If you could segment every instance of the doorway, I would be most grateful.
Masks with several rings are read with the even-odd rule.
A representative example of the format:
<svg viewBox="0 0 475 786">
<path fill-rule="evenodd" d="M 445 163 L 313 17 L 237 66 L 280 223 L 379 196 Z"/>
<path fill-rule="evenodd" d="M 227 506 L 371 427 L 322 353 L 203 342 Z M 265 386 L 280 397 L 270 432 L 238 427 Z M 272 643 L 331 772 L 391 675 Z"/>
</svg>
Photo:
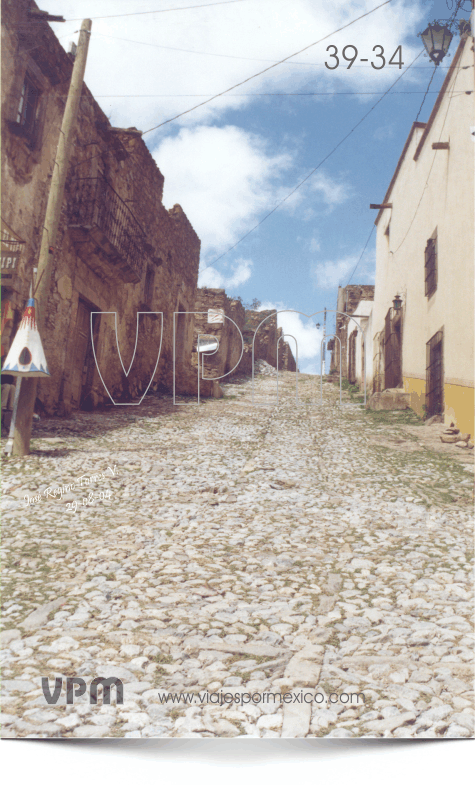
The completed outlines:
<svg viewBox="0 0 475 786">
<path fill-rule="evenodd" d="M 442 414 L 444 405 L 443 396 L 443 330 L 439 330 L 426 344 L 426 412 L 428 416 L 438 414 Z"/>
<path fill-rule="evenodd" d="M 91 315 L 92 313 L 92 331 L 94 344 L 97 348 L 100 319 L 100 315 L 91 312 L 100 310 L 79 298 L 75 334 L 75 343 L 73 355 L 72 384 L 72 405 L 81 409 L 91 409 L 90 395 L 93 383 L 93 377 L 96 366 L 94 357 L 91 333 Z"/>
<path fill-rule="evenodd" d="M 399 316 L 394 316 L 392 307 L 387 312 L 385 320 L 384 347 L 384 389 L 397 388 L 402 387 L 402 368 L 401 345 L 401 318 Z"/>
</svg>

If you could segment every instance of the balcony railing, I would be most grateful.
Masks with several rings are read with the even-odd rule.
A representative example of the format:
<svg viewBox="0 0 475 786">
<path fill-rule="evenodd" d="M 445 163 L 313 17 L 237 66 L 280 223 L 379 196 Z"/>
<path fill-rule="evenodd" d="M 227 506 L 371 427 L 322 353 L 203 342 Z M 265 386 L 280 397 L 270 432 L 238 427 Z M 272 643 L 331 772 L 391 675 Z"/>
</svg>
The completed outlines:
<svg viewBox="0 0 475 786">
<path fill-rule="evenodd" d="M 143 277 L 146 258 L 145 245 L 145 235 L 139 223 L 129 208 L 105 178 L 102 176 L 93 178 L 79 178 L 72 181 L 72 191 L 69 202 L 69 216 L 68 225 L 73 237 L 77 242 L 78 249 L 82 248 L 84 259 L 90 266 L 97 269 L 97 258 L 106 256 L 108 263 L 112 264 L 125 282 L 138 283 Z"/>
</svg>

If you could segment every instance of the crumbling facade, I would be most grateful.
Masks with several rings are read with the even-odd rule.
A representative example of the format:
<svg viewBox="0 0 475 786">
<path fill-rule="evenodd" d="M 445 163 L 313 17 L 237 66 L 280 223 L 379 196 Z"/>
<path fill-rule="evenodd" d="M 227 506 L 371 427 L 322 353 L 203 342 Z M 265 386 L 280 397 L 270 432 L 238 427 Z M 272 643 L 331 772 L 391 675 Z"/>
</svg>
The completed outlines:
<svg viewBox="0 0 475 786">
<path fill-rule="evenodd" d="M 265 310 L 261 311 L 245 310 L 245 322 L 243 332 L 245 342 L 251 349 L 254 341 L 254 361 L 261 359 L 282 370 L 296 371 L 296 365 L 294 357 L 289 345 L 284 339 L 283 330 L 277 326 L 277 312 L 273 310 Z"/>
<path fill-rule="evenodd" d="M 245 320 L 245 309 L 239 301 L 230 299 L 226 294 L 224 289 L 208 288 L 200 288 L 196 292 L 194 322 L 194 350 L 192 358 L 192 363 L 198 375 L 198 357 L 200 361 L 202 378 L 207 379 L 214 379 L 228 375 L 245 374 L 251 372 L 251 361 L 249 351 L 244 353 L 241 336 Z"/>
<path fill-rule="evenodd" d="M 288 343 L 283 340 L 283 330 L 277 327 L 277 311 L 254 311 L 245 309 L 239 301 L 228 297 L 223 289 L 203 288 L 197 290 L 195 303 L 194 344 L 193 364 L 197 370 L 199 353 L 205 380 L 223 376 L 250 375 L 252 371 L 252 345 L 254 340 L 254 362 L 261 359 L 276 367 L 278 358 L 280 370 L 296 371 L 295 360 Z M 199 340 L 201 344 L 200 353 L 198 349 Z"/>
<path fill-rule="evenodd" d="M 92 408 L 109 400 L 107 389 L 116 402 L 138 400 L 153 377 L 152 390 L 160 385 L 171 391 L 173 362 L 173 312 L 193 312 L 200 254 L 200 241 L 179 205 L 167 211 L 162 203 L 164 179 L 137 129 L 114 129 L 84 83 L 68 174 L 57 241 L 52 253 L 53 271 L 42 339 L 52 379 L 40 381 L 37 396 L 47 414 L 64 413 L 79 407 Z M 28 14 L 38 8 L 28 0 L 2 0 L 2 321 L 2 359 L 6 355 L 28 295 L 39 251 L 50 182 L 73 63 L 44 19 Z M 176 333 L 177 391 L 189 392 L 193 326 L 192 314 L 177 316 Z M 146 312 L 139 317 L 136 352 L 129 376 L 124 373 L 132 361 L 136 339 L 137 312 Z M 160 346 L 161 356 L 154 374 Z"/>
</svg>

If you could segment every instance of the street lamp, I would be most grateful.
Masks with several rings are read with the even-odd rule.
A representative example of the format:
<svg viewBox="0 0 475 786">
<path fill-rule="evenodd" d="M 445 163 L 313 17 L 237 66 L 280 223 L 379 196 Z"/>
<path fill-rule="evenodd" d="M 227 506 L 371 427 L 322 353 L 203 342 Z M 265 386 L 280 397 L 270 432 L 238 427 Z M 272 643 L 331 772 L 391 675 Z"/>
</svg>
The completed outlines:
<svg viewBox="0 0 475 786">
<path fill-rule="evenodd" d="M 401 297 L 397 294 L 395 298 L 393 300 L 393 306 L 395 311 L 399 311 L 402 305 L 402 301 Z"/>
<path fill-rule="evenodd" d="M 429 56 L 436 66 L 443 60 L 449 48 L 453 35 L 450 29 L 447 25 L 441 25 L 435 21 L 429 24 L 426 30 L 419 34 L 422 40 L 426 50 Z"/>
</svg>

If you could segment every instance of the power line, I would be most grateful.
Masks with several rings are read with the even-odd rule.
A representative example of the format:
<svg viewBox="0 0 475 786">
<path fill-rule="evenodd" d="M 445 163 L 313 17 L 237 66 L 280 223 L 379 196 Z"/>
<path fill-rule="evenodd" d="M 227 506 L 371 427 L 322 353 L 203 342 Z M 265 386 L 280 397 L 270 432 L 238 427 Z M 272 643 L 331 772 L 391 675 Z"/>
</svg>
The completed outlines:
<svg viewBox="0 0 475 786">
<path fill-rule="evenodd" d="M 103 16 L 88 17 L 92 20 L 103 19 L 143 15 L 148 15 L 158 13 L 186 10 L 197 8 L 201 8 L 220 5 L 229 4 L 240 2 L 244 2 L 246 0 L 222 0 L 221 2 L 217 2 L 191 6 L 156 10 L 152 11 L 137 12 L 133 12 Z M 63 20 L 67 22 L 74 21 L 81 21 L 82 17 Z"/>
<path fill-rule="evenodd" d="M 410 223 L 404 236 L 401 242 L 396 249 L 396 250 L 390 253 L 396 254 L 404 243 L 411 229 L 423 199 L 432 171 L 437 155 L 437 151 L 435 151 L 433 156 L 432 161 L 426 181 L 423 188 L 422 193 Z M 448 114 L 451 101 L 454 96 L 454 87 L 450 93 L 450 97 L 447 103 L 447 109 L 444 118 L 439 137 L 439 142 L 441 140 Z M 454 80 L 454 86 L 461 69 L 458 65 Z"/>
<path fill-rule="evenodd" d="M 266 220 L 304 184 L 331 156 L 368 116 L 384 98 L 390 91 L 395 84 L 403 77 L 425 50 L 421 50 L 414 60 L 392 84 L 388 89 L 372 106 L 352 128 L 335 146 L 318 164 L 301 182 L 288 193 L 284 199 L 283 199 L 252 228 L 232 246 L 215 259 L 208 265 L 200 271 L 202 273 L 217 262 L 231 251 L 245 239 Z"/>
<path fill-rule="evenodd" d="M 393 0 L 384 0 L 386 1 L 376 7 L 322 38 L 315 42 L 271 65 L 259 72 L 222 92 L 191 108 L 182 112 L 171 118 L 158 124 L 144 132 L 144 134 L 155 130 L 200 107 L 240 86 L 265 73 L 279 65 L 320 43 L 339 32 L 345 29 L 376 11 L 392 1 Z"/>
<path fill-rule="evenodd" d="M 367 239 L 363 249 L 354 269 L 346 285 L 344 286 L 348 286 L 359 265 L 368 245 L 374 231 L 375 227 L 374 222 L 373 224 L 370 233 Z"/>
<path fill-rule="evenodd" d="M 416 118 L 415 122 L 417 122 L 419 118 L 421 112 L 427 96 L 429 92 L 429 89 L 435 75 L 437 67 L 437 65 L 435 65 L 431 76 L 420 107 L 418 112 Z"/>
<path fill-rule="evenodd" d="M 155 44 L 143 41 L 139 41 L 95 32 L 95 37 L 99 36 L 114 40 L 122 41 L 135 44 L 148 46 L 154 48 L 193 54 L 245 61 L 258 62 L 264 62 L 280 64 L 284 61 L 278 61 L 268 58 L 264 58 L 246 57 L 234 55 L 201 51 Z M 324 63 L 317 63 L 298 61 L 286 62 L 287 65 L 293 65 L 319 67 L 323 68 L 326 67 Z M 364 68 L 362 69 L 372 68 L 371 65 L 354 64 L 351 68 Z M 417 69 L 429 69 L 433 66 L 416 66 Z M 447 69 L 451 66 L 439 66 L 439 68 Z"/>
<path fill-rule="evenodd" d="M 334 92 L 284 93 L 258 93 L 236 94 L 232 97 L 273 97 L 300 96 L 304 97 L 323 96 L 333 97 L 334 96 L 349 96 L 372 95 L 386 95 L 381 91 L 363 91 L 351 91 L 343 92 L 338 91 Z M 204 97 L 211 94 L 114 94 L 104 94 L 100 95 L 96 95 L 95 98 L 173 98 L 196 97 Z M 394 91 L 390 95 L 405 95 L 412 94 L 416 95 L 439 94 L 437 90 L 431 91 L 415 90 L 413 91 Z M 473 91 L 458 90 L 456 94 L 472 94 Z"/>
<path fill-rule="evenodd" d="M 433 159 L 423 191 L 415 212 L 404 237 L 395 252 L 391 252 L 394 254 L 401 248 L 412 226 L 423 198 L 435 160 L 436 153 L 434 153 Z M 362 252 L 346 286 L 348 286 L 359 265 L 368 245 L 376 225 L 374 223 L 366 242 Z M 460 70 L 460 66 L 459 64 L 454 81 L 454 86 L 451 92 L 450 98 L 441 131 L 439 142 L 442 135 L 448 113 L 450 102 L 455 94 L 455 82 Z M 430 85 L 434 77 L 437 67 L 435 66 L 432 74 L 420 108 L 416 120 L 417 121 L 428 93 Z"/>
<path fill-rule="evenodd" d="M 435 75 L 438 65 L 436 62 L 425 94 L 418 112 L 415 122 L 417 122 L 421 113 L 424 104 L 431 84 Z M 454 11 L 449 21 L 449 28 L 454 21 L 459 9 L 463 4 L 464 0 L 458 0 Z"/>
</svg>

